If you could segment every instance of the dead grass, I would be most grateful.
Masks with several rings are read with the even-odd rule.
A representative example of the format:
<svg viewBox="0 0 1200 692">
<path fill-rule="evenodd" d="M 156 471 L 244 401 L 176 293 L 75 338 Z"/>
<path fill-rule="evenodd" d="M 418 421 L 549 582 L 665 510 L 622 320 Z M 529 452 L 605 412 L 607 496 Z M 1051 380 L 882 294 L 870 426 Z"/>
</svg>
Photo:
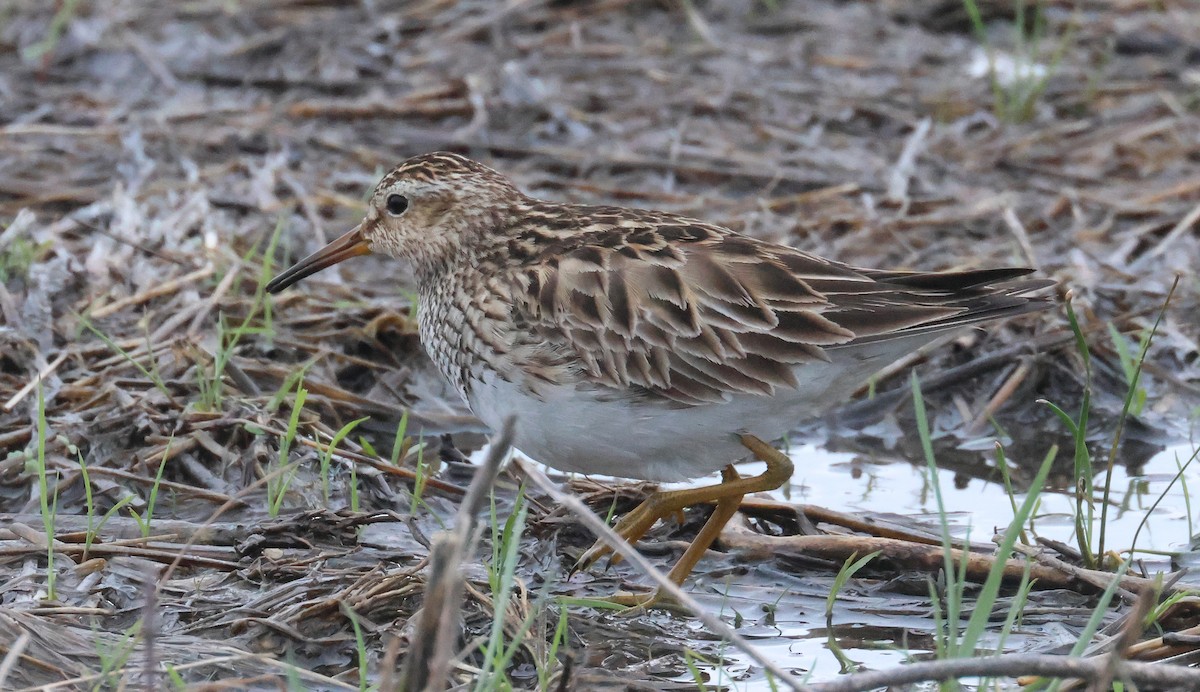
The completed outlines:
<svg viewBox="0 0 1200 692">
<path fill-rule="evenodd" d="M 448 147 L 486 160 L 545 197 L 672 209 L 862 265 L 928 268 L 1030 263 L 1071 290 L 1098 364 L 1097 407 L 1119 411 L 1125 383 L 1106 325 L 1134 334 L 1150 325 L 1177 272 L 1184 277 L 1146 362 L 1149 409 L 1139 419 L 1151 440 L 1184 431 L 1200 391 L 1200 286 L 1193 271 L 1200 252 L 1200 63 L 1188 37 L 1200 35 L 1200 19 L 1181 2 L 1048 3 L 1050 30 L 1071 36 L 1027 122 L 997 122 L 990 85 L 964 69 L 980 48 L 968 22 L 935 2 L 829 3 L 807 0 L 669 3 L 647 1 L 364 3 L 202 0 L 188 4 L 15 2 L 0 10 L 0 451 L 0 657 L 19 655 L 0 687 L 75 686 L 141 682 L 168 663 L 182 680 L 294 681 L 300 688 L 359 688 L 354 621 L 362 627 L 373 672 L 388 649 L 403 657 L 425 587 L 430 536 L 452 517 L 469 475 L 439 436 L 450 432 L 465 450 L 479 445 L 481 429 L 442 385 L 419 350 L 406 274 L 393 262 L 368 258 L 273 300 L 261 295 L 265 278 L 357 221 L 363 195 L 382 171 L 410 154 Z M 1046 314 L 961 340 L 924 368 L 928 375 L 1026 341 L 1042 344 L 1022 368 L 1006 356 L 947 381 L 941 397 L 967 421 L 1022 414 L 1039 395 L 1072 399 L 1083 386 L 1061 315 Z M 718 658 L 722 649 L 665 614 L 634 621 L 601 615 L 574 620 L 560 653 L 569 651 L 574 684 L 641 681 L 653 686 L 688 674 L 685 648 Z M 634 574 L 623 568 L 566 579 L 569 549 L 589 538 L 535 495 L 519 568 L 514 623 L 536 608 L 544 577 L 558 595 L 594 597 Z M 37 440 L 37 375 L 46 401 L 46 461 L 57 509 L 57 601 L 44 601 L 46 544 L 27 465 Z M 467 562 L 461 642 L 486 636 L 496 611 L 480 561 Z M 326 502 L 317 456 L 345 423 L 372 417 L 338 446 Z M 530 685 L 547 647 L 532 636 L 513 659 L 513 681 Z M 418 454 L 446 461 L 409 517 Z M 277 521 L 265 512 L 270 474 L 292 473 Z M 749 569 L 729 557 L 713 561 L 702 590 L 719 588 L 721 572 Z M 408 434 L 425 440 L 390 453 L 401 412 L 409 410 Z M 1037 462 L 1045 452 L 1044 428 L 1029 426 L 1039 445 L 1009 458 Z M 481 651 L 469 648 L 453 674 L 467 681 Z M 785 606 L 820 610 L 824 597 L 786 597 Z M 516 484 L 510 476 L 497 485 L 498 502 L 511 502 Z M 782 570 L 810 557 L 788 555 L 766 563 Z M 307 400 L 289 431 L 298 384 Z M 119 503 L 87 550 L 85 536 Z M 148 533 L 128 513 L 146 514 L 154 496 Z M 292 467 L 277 465 L 287 437 Z M 767 628 L 765 614 L 741 615 Z"/>
</svg>

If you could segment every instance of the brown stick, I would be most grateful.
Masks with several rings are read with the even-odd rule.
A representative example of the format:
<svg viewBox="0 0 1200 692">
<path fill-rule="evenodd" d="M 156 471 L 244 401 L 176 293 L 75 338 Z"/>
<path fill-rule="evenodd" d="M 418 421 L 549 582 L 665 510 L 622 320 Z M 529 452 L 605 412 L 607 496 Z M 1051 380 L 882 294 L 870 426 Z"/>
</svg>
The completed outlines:
<svg viewBox="0 0 1200 692">
<path fill-rule="evenodd" d="M 401 690 L 446 689 L 449 682 L 450 665 L 457 643 L 465 580 L 461 564 L 472 553 L 480 535 L 476 528 L 478 514 L 481 510 L 500 466 L 511 446 L 514 430 L 514 418 L 509 418 L 496 439 L 485 462 L 477 471 L 456 516 L 454 529 L 437 535 L 432 550 L 425 598 L 401 676 Z"/>
<path fill-rule="evenodd" d="M 906 568 L 935 573 L 944 567 L 944 555 L 942 546 L 922 545 L 903 540 L 865 536 L 771 536 L 754 532 L 742 524 L 731 523 L 721 535 L 721 544 L 725 547 L 759 556 L 784 557 L 817 557 L 841 564 L 851 555 L 862 555 L 877 551 L 881 552 L 876 561 L 898 563 Z M 1041 565 L 1034 565 L 1029 576 L 1044 588 L 1071 588 L 1075 581 L 1069 574 Z M 976 553 L 966 553 L 966 579 L 983 582 L 995 562 L 995 556 Z M 1005 565 L 1005 579 L 1020 580 L 1025 571 L 1025 562 L 1011 558 Z M 964 559 L 963 551 L 953 547 L 951 554 L 956 565 Z"/>
<path fill-rule="evenodd" d="M 1096 680 L 1109 663 L 1106 657 L 1088 659 L 1068 656 L 1019 653 L 976 658 L 951 659 L 913 663 L 893 668 L 849 675 L 830 682 L 814 684 L 809 688 L 814 692 L 859 692 L 886 687 L 892 688 L 924 681 L 940 681 L 965 677 L 1013 677 L 1029 674 L 1045 677 Z M 1116 664 L 1116 675 L 1137 684 L 1163 689 L 1200 689 L 1200 670 L 1177 665 L 1141 663 L 1121 661 Z"/>
</svg>

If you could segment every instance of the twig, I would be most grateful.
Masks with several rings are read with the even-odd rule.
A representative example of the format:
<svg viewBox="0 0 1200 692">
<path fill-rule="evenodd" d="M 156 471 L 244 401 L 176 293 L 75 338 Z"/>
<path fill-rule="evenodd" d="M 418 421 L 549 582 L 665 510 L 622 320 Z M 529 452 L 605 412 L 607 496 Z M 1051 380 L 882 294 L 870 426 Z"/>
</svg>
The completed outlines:
<svg viewBox="0 0 1200 692">
<path fill-rule="evenodd" d="M 329 445 L 302 435 L 296 435 L 295 439 L 296 443 L 324 453 L 336 455 L 369 466 L 383 473 L 412 480 L 417 479 L 417 473 L 410 469 L 395 466 L 387 462 L 342 448 L 331 448 Z M 460 486 L 435 478 L 426 478 L 424 482 L 427 489 L 432 488 L 454 495 L 463 495 L 464 491 Z M 266 425 L 250 422 L 264 431 L 283 438 L 287 432 Z"/>
<path fill-rule="evenodd" d="M 5 412 L 9 412 L 42 381 L 49 375 L 64 361 L 69 352 L 64 350 L 55 360 L 48 364 L 28 383 L 12 397 L 6 403 L 3 408 Z"/>
<path fill-rule="evenodd" d="M 88 316 L 92 319 L 101 319 L 128 307 L 149 301 L 157 297 L 172 293 L 183 287 L 192 287 L 200 281 L 214 273 L 214 264 L 210 262 L 201 268 L 178 277 L 157 283 L 145 291 L 120 299 L 93 309 Z"/>
<path fill-rule="evenodd" d="M 1191 229 L 1200 219 L 1200 204 L 1196 204 L 1191 210 L 1153 249 L 1134 262 L 1131 268 L 1135 271 L 1144 267 L 1147 263 L 1163 254 L 1175 241 Z"/>
<path fill-rule="evenodd" d="M 1107 588 L 1110 581 L 1116 576 L 1111 573 L 1075 566 L 1036 548 L 1019 544 L 1013 549 L 1033 558 L 1045 566 L 1068 575 L 1073 579 L 1090 585 L 1101 591 Z M 1125 574 L 1116 590 L 1116 594 L 1127 603 L 1136 603 L 1140 592 L 1156 584 L 1153 580 Z M 1194 585 L 1184 584 L 1179 587 L 1164 589 L 1164 595 L 1170 595 L 1178 590 L 1193 591 L 1198 587 Z"/>
<path fill-rule="evenodd" d="M 515 0 L 505 3 L 498 3 L 495 8 L 479 17 L 474 17 L 466 21 L 459 22 L 456 26 L 450 28 L 441 36 L 441 40 L 448 44 L 471 36 L 479 32 L 494 26 L 508 15 L 527 8 L 527 6 L 542 3 L 537 0 Z"/>
<path fill-rule="evenodd" d="M 887 199 L 900 203 L 903 209 L 907 210 L 910 201 L 908 193 L 910 181 L 914 171 L 917 157 L 931 128 L 932 120 L 927 116 L 918 123 L 908 138 L 898 159 L 890 174 L 887 189 Z"/>
<path fill-rule="evenodd" d="M 115 557 L 139 557 L 165 564 L 174 562 L 177 555 L 176 549 L 192 549 L 188 546 L 169 545 L 161 548 L 98 544 L 89 547 L 83 544 L 70 543 L 55 547 L 55 552 L 70 556 Z M 193 553 L 182 556 L 182 561 L 191 566 L 211 568 L 227 572 L 233 572 L 242 567 L 238 562 L 207 557 Z M 13 556 L 27 557 L 44 551 L 44 547 L 34 546 L 26 546 L 8 547 L 0 546 L 0 557 Z"/>
<path fill-rule="evenodd" d="M 31 638 L 28 632 L 23 632 L 9 648 L 4 658 L 0 663 L 0 689 L 5 689 L 5 683 L 8 676 L 21 658 L 23 652 L 29 643 Z"/>
<path fill-rule="evenodd" d="M 1140 642 L 1131 647 L 1128 653 L 1128 658 L 1143 660 L 1157 660 L 1196 650 L 1196 647 L 1187 641 L 1193 637 L 1200 637 L 1200 626 L 1194 626 L 1177 631 L 1165 634 L 1161 637 Z"/>
<path fill-rule="evenodd" d="M 1115 646 L 1106 658 L 1106 664 L 1102 669 L 1099 676 L 1091 682 L 1090 688 L 1091 692 L 1106 692 L 1115 678 L 1120 663 L 1127 658 L 1131 647 L 1136 643 L 1144 628 L 1144 622 L 1150 610 L 1157 601 L 1159 592 L 1155 589 L 1143 589 L 1132 611 L 1126 614 L 1126 621 Z"/>
<path fill-rule="evenodd" d="M 141 59 L 149 70 L 162 84 L 168 91 L 176 91 L 178 87 L 178 81 L 164 62 L 136 32 L 131 30 L 126 30 L 123 37 L 125 41 Z"/>
<path fill-rule="evenodd" d="M 530 479 L 557 502 L 565 506 L 574 514 L 599 538 L 611 547 L 613 551 L 650 578 L 672 599 L 697 617 L 710 631 L 724 639 L 745 653 L 775 677 L 775 681 L 795 690 L 806 690 L 810 689 L 787 672 L 768 656 L 752 645 L 721 619 L 710 614 L 694 599 L 654 566 L 642 555 L 590 510 L 576 497 L 563 492 L 538 469 L 531 466 L 525 466 L 526 473 Z"/>
<path fill-rule="evenodd" d="M 1084 658 L 1056 655 L 1018 653 L 998 655 L 984 658 L 965 658 L 918 662 L 887 669 L 854 674 L 830 682 L 813 684 L 810 689 L 814 692 L 864 692 L 878 688 L 891 688 L 926 681 L 941 681 L 966 677 L 1014 677 L 1030 674 L 1046 677 L 1097 680 L 1108 663 L 1106 658 Z M 1116 664 L 1116 675 L 1131 682 L 1167 689 L 1200 689 L 1200 670 L 1181 666 L 1121 661 Z"/>
<path fill-rule="evenodd" d="M 143 582 L 146 591 L 145 600 L 141 607 L 142 617 L 140 633 L 143 641 L 143 650 L 145 657 L 143 676 L 146 692 L 153 692 L 157 687 L 158 676 L 157 667 L 157 652 L 156 648 L 159 632 L 157 588 L 155 587 L 156 575 L 154 569 L 147 566 Z"/>
<path fill-rule="evenodd" d="M 439 690 L 447 688 L 450 664 L 457 644 L 465 579 L 461 566 L 468 555 L 472 554 L 479 539 L 476 517 L 482 509 L 500 466 L 511 446 L 515 424 L 513 417 L 509 417 L 493 442 L 487 458 L 476 472 L 457 513 L 453 531 L 439 533 L 432 548 L 424 604 L 418 616 L 411 647 L 405 659 L 400 689 L 413 690 Z"/>
<path fill-rule="evenodd" d="M 194 336 L 202 327 L 209 314 L 220 302 L 231 288 L 235 280 L 246 265 L 239 261 L 228 268 L 221 280 L 209 296 L 194 311 L 184 310 L 165 321 L 161 327 L 155 331 L 154 337 L 156 340 L 164 338 L 190 317 L 191 321 L 187 330 L 188 336 Z"/>
<path fill-rule="evenodd" d="M 1010 376 L 1006 378 L 1004 383 L 989 400 L 982 410 L 966 428 L 966 435 L 976 435 L 983 426 L 1008 400 L 1031 372 L 1030 360 L 1027 358 L 1022 360 L 1016 369 Z"/>
<path fill-rule="evenodd" d="M 0 128 L 0 134 L 7 137 L 26 136 L 47 136 L 54 137 L 58 136 L 69 137 L 114 137 L 119 136 L 121 129 L 115 126 L 75 126 L 41 123 L 13 123 Z"/>
<path fill-rule="evenodd" d="M 1006 224 L 1016 238 L 1029 266 L 1036 268 L 1040 266 L 1036 258 L 1036 254 L 1027 231 L 1011 206 L 1004 208 L 1003 217 Z"/>
<path fill-rule="evenodd" d="M 180 326 L 189 320 L 193 320 L 189 335 L 193 334 L 197 325 L 204 316 L 214 308 L 220 299 L 233 283 L 234 277 L 245 265 L 239 261 L 235 264 L 230 266 L 222 280 L 212 294 L 202 302 L 185 305 L 181 310 L 169 317 L 151 334 L 149 341 L 155 343 L 165 340 Z"/>
<path fill-rule="evenodd" d="M 731 524 L 721 533 L 721 543 L 728 548 L 761 556 L 819 558 L 840 563 L 853 554 L 861 555 L 878 551 L 882 554 L 873 563 L 879 565 L 898 564 L 909 570 L 918 570 L 935 573 L 944 568 L 944 550 L 941 546 L 914 543 L 907 540 L 856 535 L 776 536 L 760 534 L 740 525 Z M 956 564 L 965 563 L 965 579 L 982 582 L 993 567 L 997 556 L 962 551 L 955 548 L 950 551 Z M 1073 582 L 1072 575 L 1046 566 L 1034 565 L 1031 576 L 1041 588 L 1070 588 Z M 1026 566 L 1021 560 L 1009 559 L 1005 567 L 1005 577 L 1014 581 L 1022 578 Z"/>
</svg>

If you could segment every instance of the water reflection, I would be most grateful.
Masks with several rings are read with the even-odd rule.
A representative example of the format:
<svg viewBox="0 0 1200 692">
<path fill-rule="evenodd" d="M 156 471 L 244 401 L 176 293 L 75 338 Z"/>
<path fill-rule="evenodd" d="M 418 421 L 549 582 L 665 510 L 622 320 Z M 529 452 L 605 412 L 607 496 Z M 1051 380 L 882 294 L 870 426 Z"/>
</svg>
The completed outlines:
<svg viewBox="0 0 1200 692">
<path fill-rule="evenodd" d="M 937 506 L 916 434 L 887 437 L 866 435 L 849 438 L 831 438 L 821 445 L 811 443 L 793 447 L 789 452 L 797 468 L 789 495 L 793 501 L 809 502 L 846 511 L 896 515 L 937 528 Z M 1109 548 L 1126 549 L 1135 544 L 1139 550 L 1190 551 L 1194 523 L 1200 523 L 1200 516 L 1188 521 L 1188 490 L 1200 487 L 1200 464 L 1192 464 L 1179 482 L 1174 480 L 1179 469 L 1197 450 L 1190 443 L 1166 447 L 1134 440 L 1119 449 L 1113 474 L 1108 531 Z M 986 451 L 962 446 L 949 436 L 935 440 L 934 449 L 944 501 L 953 527 L 962 536 L 973 526 L 975 540 L 988 540 L 993 528 L 1006 525 L 1012 517 L 1012 503 L 1005 488 L 993 446 Z M 1074 493 L 1071 440 L 1048 435 L 1040 440 L 1042 447 L 1030 441 L 1005 446 L 1018 503 L 1034 472 L 1029 461 L 1040 462 L 1051 444 L 1061 445 L 1047 493 L 1043 494 L 1035 524 L 1039 536 L 1074 543 Z M 1101 471 L 1109 450 L 1098 444 L 1094 450 Z M 1096 474 L 1097 500 L 1103 491 L 1103 473 Z"/>
</svg>

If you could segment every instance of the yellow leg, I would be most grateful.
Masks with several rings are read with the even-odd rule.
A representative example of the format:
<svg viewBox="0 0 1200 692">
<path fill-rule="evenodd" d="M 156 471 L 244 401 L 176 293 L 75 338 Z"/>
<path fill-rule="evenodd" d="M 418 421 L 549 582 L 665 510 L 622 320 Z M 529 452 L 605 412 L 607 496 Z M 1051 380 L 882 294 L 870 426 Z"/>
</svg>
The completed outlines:
<svg viewBox="0 0 1200 692">
<path fill-rule="evenodd" d="M 633 543 L 642 538 L 657 521 L 690 506 L 712 502 L 717 503 L 714 511 L 700 532 L 668 575 L 673 583 L 681 585 L 736 512 L 744 495 L 778 488 L 790 479 L 794 468 L 789 458 L 755 436 L 744 434 L 739 436 L 741 443 L 759 459 L 767 464 L 767 469 L 762 475 L 741 479 L 731 465 L 723 470 L 721 484 L 699 488 L 656 492 L 621 520 L 613 529 L 626 541 Z M 598 540 L 578 561 L 576 569 L 588 566 L 601 557 L 613 551 L 604 543 Z M 612 600 L 628 605 L 648 605 L 659 599 L 656 592 L 651 598 L 630 594 L 618 594 Z"/>
</svg>

